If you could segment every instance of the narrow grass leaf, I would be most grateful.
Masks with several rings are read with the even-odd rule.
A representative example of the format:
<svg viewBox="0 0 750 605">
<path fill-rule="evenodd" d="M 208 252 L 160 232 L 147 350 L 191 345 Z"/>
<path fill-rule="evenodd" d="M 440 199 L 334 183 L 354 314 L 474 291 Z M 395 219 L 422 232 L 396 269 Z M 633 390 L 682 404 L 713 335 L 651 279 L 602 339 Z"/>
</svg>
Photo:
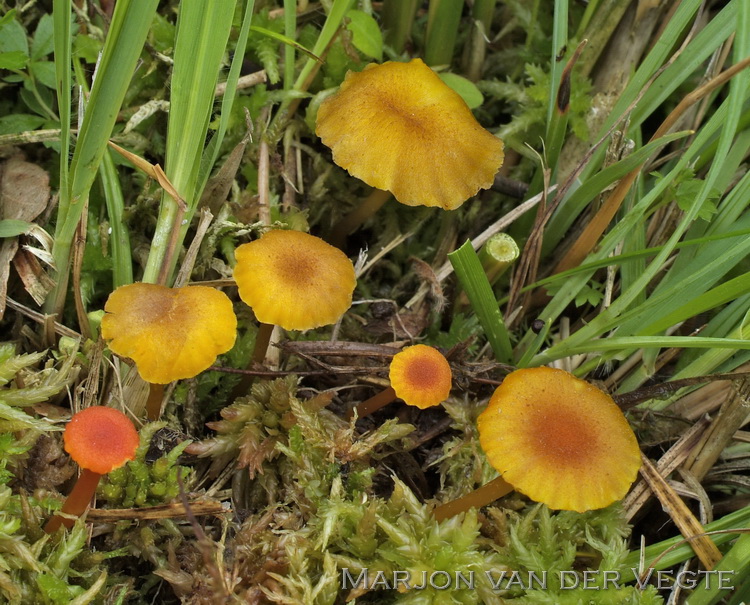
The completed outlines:
<svg viewBox="0 0 750 605">
<path fill-rule="evenodd" d="M 305 54 L 317 62 L 322 63 L 322 59 L 290 37 L 268 29 L 258 26 L 250 26 L 250 30 L 256 33 L 272 38 Z"/>
<path fill-rule="evenodd" d="M 428 11 L 428 18 L 424 56 L 426 64 L 430 66 L 450 65 L 453 57 L 464 1 L 460 0 L 430 0 Z"/>
<path fill-rule="evenodd" d="M 509 336 L 500 309 L 481 263 L 470 241 L 466 241 L 459 249 L 447 255 L 479 321 L 483 328 L 497 361 L 504 363 L 512 363 L 513 355 Z"/>
<path fill-rule="evenodd" d="M 72 46 L 71 23 L 71 0 L 54 0 L 53 5 L 53 36 L 58 112 L 60 119 L 60 161 L 59 206 L 67 208 L 69 204 L 69 164 L 71 103 L 71 91 L 72 87 L 71 72 L 71 50 Z"/>
<path fill-rule="evenodd" d="M 181 244 L 200 196 L 198 184 L 203 181 L 200 169 L 209 122 L 214 103 L 214 93 L 234 14 L 235 0 L 197 0 L 182 4 L 178 19 L 174 56 L 174 66 L 171 83 L 171 96 L 165 161 L 167 177 L 188 207 L 178 239 L 171 241 L 171 235 L 179 209 L 168 194 L 163 194 L 157 225 L 143 278 L 144 282 L 156 282 L 160 273 L 169 246 Z M 177 255 L 173 255 L 171 266 L 166 268 L 166 275 L 171 276 Z M 227 90 L 224 99 L 232 97 L 231 91 Z"/>
<path fill-rule="evenodd" d="M 634 582 L 642 555 L 647 565 L 652 565 L 654 570 L 663 570 L 674 566 L 694 556 L 694 552 L 688 542 L 681 535 L 647 546 L 642 552 L 638 550 L 629 552 L 622 565 L 623 571 L 619 579 L 622 583 Z M 736 539 L 739 532 L 750 525 L 750 507 L 745 507 L 737 511 L 729 514 L 704 526 L 706 532 L 719 532 L 710 536 L 716 545 L 721 545 Z"/>
<path fill-rule="evenodd" d="M 69 207 L 59 206 L 53 255 L 57 271 L 57 282 L 54 290 L 48 298 L 45 307 L 48 312 L 61 312 L 67 290 L 68 274 L 72 240 L 109 139 L 117 116 L 130 83 L 159 0 L 120 0 L 116 5 L 79 132 L 70 168 L 68 193 Z M 56 27 L 60 27 L 61 17 L 56 18 Z"/>
</svg>

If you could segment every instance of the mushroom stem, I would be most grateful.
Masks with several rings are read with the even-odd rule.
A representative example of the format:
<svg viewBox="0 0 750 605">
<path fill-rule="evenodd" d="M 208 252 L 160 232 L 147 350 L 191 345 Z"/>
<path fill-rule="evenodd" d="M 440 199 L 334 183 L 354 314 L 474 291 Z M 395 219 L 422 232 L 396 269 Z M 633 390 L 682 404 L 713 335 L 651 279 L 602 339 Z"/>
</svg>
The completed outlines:
<svg viewBox="0 0 750 605">
<path fill-rule="evenodd" d="M 351 409 L 348 414 L 348 419 L 354 416 L 355 410 L 359 419 L 371 414 L 381 408 L 390 403 L 396 399 L 396 393 L 392 387 L 389 387 L 372 397 L 362 402 L 354 408 Z"/>
<path fill-rule="evenodd" d="M 256 364 L 263 365 L 275 325 L 261 322 L 256 333 L 254 349 L 251 361 L 247 368 L 248 370 L 252 370 Z M 251 374 L 245 374 L 229 396 L 232 400 L 247 394 L 254 381 L 254 376 Z"/>
<path fill-rule="evenodd" d="M 262 365 L 265 359 L 268 348 L 274 327 L 275 325 L 261 322 L 259 325 L 255 340 L 252 362 Z"/>
<path fill-rule="evenodd" d="M 162 402 L 164 393 L 164 384 L 149 383 L 149 393 L 146 405 L 146 413 L 148 421 L 156 421 L 160 418 Z"/>
<path fill-rule="evenodd" d="M 333 227 L 330 238 L 331 243 L 337 247 L 342 248 L 346 241 L 347 236 L 351 234 L 367 220 L 375 214 L 392 196 L 391 192 L 375 188 L 360 204 L 357 208 L 343 218 Z"/>
<path fill-rule="evenodd" d="M 83 469 L 76 483 L 64 503 L 60 512 L 72 515 L 80 516 L 86 510 L 94 495 L 100 479 L 102 475 L 87 469 Z M 73 526 L 74 520 L 56 514 L 49 520 L 45 526 L 44 531 L 49 534 L 53 533 L 62 525 L 69 529 Z"/>
<path fill-rule="evenodd" d="M 478 508 L 486 505 L 506 495 L 515 489 L 500 476 L 483 486 L 462 497 L 449 502 L 437 507 L 433 512 L 433 516 L 438 522 L 454 516 L 473 507 Z"/>
</svg>

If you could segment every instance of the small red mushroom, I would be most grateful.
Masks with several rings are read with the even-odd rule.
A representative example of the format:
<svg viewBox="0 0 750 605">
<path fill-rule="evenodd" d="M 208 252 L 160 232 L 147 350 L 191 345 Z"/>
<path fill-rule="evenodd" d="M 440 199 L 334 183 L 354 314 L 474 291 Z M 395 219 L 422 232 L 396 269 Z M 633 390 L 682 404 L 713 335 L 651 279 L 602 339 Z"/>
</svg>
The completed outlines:
<svg viewBox="0 0 750 605">
<path fill-rule="evenodd" d="M 121 467 L 127 462 L 134 459 L 139 443 L 139 437 L 133 422 L 122 412 L 116 409 L 102 406 L 92 406 L 74 414 L 66 428 L 63 437 L 65 449 L 82 470 L 77 482 L 61 508 L 62 513 L 80 516 L 87 508 L 93 497 L 101 476 Z M 46 533 L 54 533 L 62 524 L 69 529 L 73 526 L 75 520 L 57 515 L 53 515 L 44 528 Z"/>
</svg>

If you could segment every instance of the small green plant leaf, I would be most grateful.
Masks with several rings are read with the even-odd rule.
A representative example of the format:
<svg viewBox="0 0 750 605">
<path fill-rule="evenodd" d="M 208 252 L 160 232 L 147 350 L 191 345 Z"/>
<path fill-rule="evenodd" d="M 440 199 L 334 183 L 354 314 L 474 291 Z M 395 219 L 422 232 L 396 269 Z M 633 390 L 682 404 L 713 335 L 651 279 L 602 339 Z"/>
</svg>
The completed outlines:
<svg viewBox="0 0 750 605">
<path fill-rule="evenodd" d="M 51 574 L 42 573 L 38 575 L 36 579 L 39 587 L 41 591 L 52 603 L 61 605 L 70 602 L 71 595 L 68 584 L 64 581 Z"/>
<path fill-rule="evenodd" d="M 12 51 L 10 52 L 0 53 L 0 69 L 17 70 L 23 69 L 28 61 L 28 57 L 23 51 Z"/>
<path fill-rule="evenodd" d="M 0 53 L 12 53 L 16 51 L 21 51 L 27 58 L 29 55 L 29 48 L 28 41 L 26 37 L 26 33 L 22 25 L 17 20 L 11 20 L 0 27 Z"/>
<path fill-rule="evenodd" d="M 695 201 L 699 194 L 703 186 L 703 181 L 696 179 L 691 179 L 678 184 L 675 192 L 676 198 L 676 202 L 683 211 L 687 212 Z M 702 203 L 697 217 L 709 222 L 717 210 L 715 200 L 719 199 L 719 192 L 713 189 Z"/>
<path fill-rule="evenodd" d="M 17 113 L 0 117 L 0 135 L 14 134 L 23 132 L 33 130 L 44 124 L 45 120 L 43 117 L 31 114 Z"/>
<path fill-rule="evenodd" d="M 11 9 L 1 17 L 0 18 L 0 28 L 1 28 L 15 18 L 16 9 Z"/>
<path fill-rule="evenodd" d="M 352 42 L 355 48 L 367 56 L 375 59 L 378 61 L 382 61 L 383 45 L 383 39 L 381 30 L 376 20 L 370 15 L 362 11 L 356 10 L 351 10 L 346 14 L 349 21 L 347 28 L 352 34 Z"/>
<path fill-rule="evenodd" d="M 33 226 L 32 224 L 22 220 L 10 219 L 0 220 L 0 238 L 8 238 L 17 236 L 27 232 Z"/>
<path fill-rule="evenodd" d="M 478 87 L 471 81 L 459 75 L 451 73 L 441 73 L 439 76 L 443 82 L 460 95 L 469 107 L 471 109 L 478 107 L 483 103 L 484 98 Z"/>
<path fill-rule="evenodd" d="M 37 61 L 30 64 L 30 68 L 36 80 L 45 86 L 51 89 L 54 89 L 56 85 L 55 76 L 55 66 L 53 62 L 49 61 Z"/>
<path fill-rule="evenodd" d="M 44 14 L 40 19 L 36 29 L 34 33 L 31 45 L 31 58 L 36 61 L 43 58 L 52 53 L 54 49 L 53 42 L 53 20 L 51 14 Z"/>
<path fill-rule="evenodd" d="M 96 62 L 102 49 L 102 42 L 99 40 L 88 35 L 80 34 L 75 37 L 73 45 L 74 56 L 82 58 L 86 62 L 92 64 Z"/>
</svg>

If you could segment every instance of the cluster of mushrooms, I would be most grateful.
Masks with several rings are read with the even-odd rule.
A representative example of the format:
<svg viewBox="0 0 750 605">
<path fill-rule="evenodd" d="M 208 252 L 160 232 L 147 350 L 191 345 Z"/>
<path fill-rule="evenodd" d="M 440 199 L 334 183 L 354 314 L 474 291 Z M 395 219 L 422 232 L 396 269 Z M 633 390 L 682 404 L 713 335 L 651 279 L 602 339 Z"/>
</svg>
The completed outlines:
<svg viewBox="0 0 750 605">
<path fill-rule="evenodd" d="M 344 223 L 344 236 L 378 209 L 392 194 L 400 203 L 454 209 L 491 183 L 503 160 L 503 142 L 480 126 L 463 100 L 418 58 L 407 63 L 389 62 L 347 75 L 338 92 L 320 104 L 315 132 L 332 151 L 335 162 L 376 190 Z M 489 503 L 515 489 L 554 509 L 585 511 L 604 507 L 624 497 L 642 463 L 638 443 L 625 417 L 608 394 L 562 370 L 542 367 L 517 370 L 506 377 L 479 418 L 480 444 L 499 477 L 471 494 L 434 509 L 437 520 Z M 149 420 L 159 419 L 164 384 L 196 376 L 234 346 L 237 324 L 231 300 L 221 291 L 205 286 L 170 287 L 148 283 L 136 283 L 115 289 L 106 303 L 100 331 L 113 353 L 133 361 L 141 377 L 151 385 L 146 414 Z M 262 363 L 274 325 L 286 330 L 306 330 L 336 323 L 350 307 L 357 278 L 352 263 L 341 250 L 315 236 L 293 230 L 269 229 L 259 238 L 236 248 L 234 276 L 241 300 L 251 307 L 259 323 L 253 360 Z M 75 414 L 64 432 L 64 447 L 83 471 L 59 514 L 52 517 L 44 529 L 50 534 L 62 526 L 68 527 L 86 510 L 101 476 L 135 458 L 139 435 L 129 417 L 114 408 L 93 406 Z M 437 349 L 417 343 L 394 355 L 389 370 L 390 387 L 351 409 L 352 422 L 397 399 L 423 409 L 446 401 L 453 385 L 450 364 Z M 366 116 L 353 127 L 349 115 Z"/>
</svg>

